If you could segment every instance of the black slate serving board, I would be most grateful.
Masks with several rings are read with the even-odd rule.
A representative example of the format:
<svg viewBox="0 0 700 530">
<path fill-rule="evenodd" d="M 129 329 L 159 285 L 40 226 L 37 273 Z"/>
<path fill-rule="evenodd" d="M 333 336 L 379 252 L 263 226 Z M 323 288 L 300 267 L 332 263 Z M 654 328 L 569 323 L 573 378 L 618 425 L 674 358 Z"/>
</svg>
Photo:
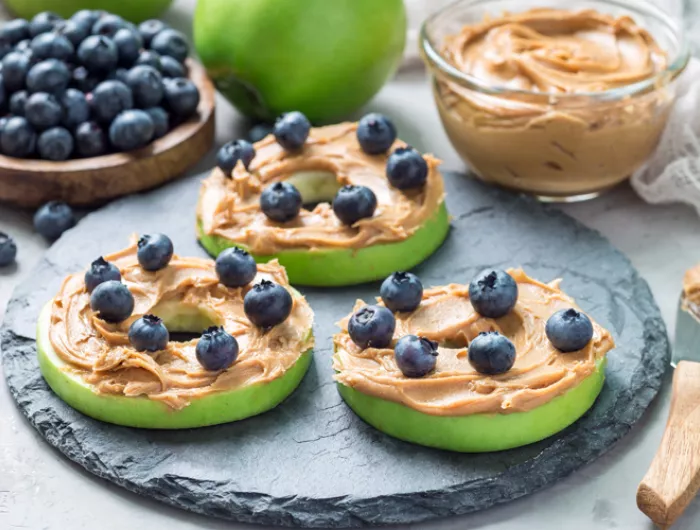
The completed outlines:
<svg viewBox="0 0 700 530">
<path fill-rule="evenodd" d="M 451 235 L 439 251 L 416 270 L 425 285 L 467 281 L 483 267 L 523 266 L 530 275 L 545 281 L 562 276 L 564 289 L 578 300 L 581 306 L 612 332 L 619 346 L 610 354 L 605 388 L 592 410 L 572 427 L 543 442 L 507 452 L 477 455 L 455 454 L 416 446 L 387 437 L 362 422 L 344 405 L 334 386 L 330 361 L 334 322 L 348 312 L 356 298 L 370 299 L 378 293 L 378 284 L 338 289 L 301 289 L 316 312 L 314 362 L 299 389 L 280 407 L 259 417 L 232 424 L 193 430 L 163 432 L 123 428 L 98 422 L 76 412 L 54 396 L 41 377 L 35 357 L 35 322 L 41 306 L 53 296 L 65 274 L 84 269 L 95 257 L 124 247 L 131 233 L 161 231 L 171 236 L 180 255 L 205 255 L 194 239 L 194 209 L 200 179 L 182 180 L 155 191 L 114 202 L 89 216 L 52 246 L 31 276 L 13 294 L 1 332 L 4 368 L 9 387 L 21 411 L 48 442 L 90 472 L 133 491 L 193 512 L 245 522 L 312 527 L 341 527 L 413 522 L 479 510 L 529 494 L 567 475 L 602 454 L 630 430 L 657 393 L 668 361 L 669 343 L 663 322 L 649 289 L 627 259 L 598 234 L 558 211 L 527 198 L 485 186 L 458 174 L 446 174 L 447 203 L 454 220 Z"/>
</svg>

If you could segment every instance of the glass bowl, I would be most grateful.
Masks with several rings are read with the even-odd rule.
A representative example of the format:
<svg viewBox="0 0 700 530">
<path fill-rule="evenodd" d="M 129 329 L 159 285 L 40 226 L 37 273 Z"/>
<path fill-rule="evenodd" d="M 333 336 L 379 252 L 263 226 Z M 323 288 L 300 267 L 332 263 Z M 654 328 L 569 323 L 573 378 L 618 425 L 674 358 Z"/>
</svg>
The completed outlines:
<svg viewBox="0 0 700 530">
<path fill-rule="evenodd" d="M 459 0 L 438 11 L 426 20 L 421 29 L 420 52 L 431 73 L 432 88 L 441 120 L 453 146 L 478 177 L 485 181 L 538 196 L 542 200 L 571 201 L 591 198 L 625 180 L 648 159 L 654 150 L 666 124 L 676 93 L 676 80 L 689 61 L 688 47 L 679 24 L 648 0 L 535 0 Z M 571 11 L 590 9 L 617 17 L 628 16 L 648 32 L 667 55 L 666 67 L 642 80 L 598 91 L 578 92 L 548 92 L 509 87 L 463 72 L 447 57 L 442 49 L 446 38 L 459 34 L 462 27 L 501 17 L 505 13 L 519 13 L 535 7 L 565 9 Z"/>
</svg>

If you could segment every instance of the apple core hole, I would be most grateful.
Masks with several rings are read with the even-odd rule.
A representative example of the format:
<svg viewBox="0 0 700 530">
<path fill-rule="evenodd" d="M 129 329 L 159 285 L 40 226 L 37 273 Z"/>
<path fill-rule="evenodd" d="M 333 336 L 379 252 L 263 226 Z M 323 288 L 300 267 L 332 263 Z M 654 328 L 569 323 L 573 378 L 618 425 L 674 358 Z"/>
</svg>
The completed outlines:
<svg viewBox="0 0 700 530">
<path fill-rule="evenodd" d="M 331 203 L 338 191 L 342 187 L 338 182 L 337 177 L 333 172 L 326 170 L 308 170 L 296 172 L 289 176 L 286 181 L 296 187 L 302 196 L 302 200 L 303 208 L 310 211 L 314 209 L 319 203 Z"/>
<path fill-rule="evenodd" d="M 220 325 L 215 317 L 202 308 L 172 301 L 166 301 L 159 304 L 151 310 L 151 313 L 161 318 L 169 332 L 171 341 L 180 342 L 187 342 L 199 338 L 206 329 L 210 327 Z"/>
</svg>

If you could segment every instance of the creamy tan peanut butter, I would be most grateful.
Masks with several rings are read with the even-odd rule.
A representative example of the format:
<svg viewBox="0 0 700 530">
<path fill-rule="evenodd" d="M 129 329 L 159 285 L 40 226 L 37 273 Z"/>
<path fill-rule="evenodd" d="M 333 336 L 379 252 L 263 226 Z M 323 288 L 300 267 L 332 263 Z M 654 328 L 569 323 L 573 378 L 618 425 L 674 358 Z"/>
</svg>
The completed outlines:
<svg viewBox="0 0 700 530">
<path fill-rule="evenodd" d="M 576 306 L 575 301 L 559 289 L 560 279 L 546 284 L 530 278 L 521 269 L 510 269 L 509 273 L 517 281 L 519 292 L 517 304 L 509 314 L 499 319 L 484 318 L 475 312 L 469 300 L 468 285 L 453 284 L 426 289 L 421 304 L 413 313 L 398 314 L 394 339 L 413 334 L 440 342 L 435 371 L 420 379 L 404 377 L 396 365 L 393 349 L 370 348 L 363 350 L 353 343 L 347 331 L 349 316 L 338 323 L 343 330 L 335 335 L 333 364 L 336 381 L 368 395 L 400 403 L 423 413 L 442 416 L 458 416 L 479 413 L 507 413 L 531 410 L 570 390 L 595 371 L 596 365 L 615 345 L 611 334 L 595 322 L 593 338 L 585 348 L 577 352 L 561 353 L 550 343 L 545 333 L 546 320 L 556 311 Z M 516 350 L 515 365 L 507 373 L 494 376 L 481 375 L 469 363 L 466 345 L 481 332 L 494 330 L 502 333 L 514 343 Z M 354 311 L 365 304 L 357 301 Z"/>
<path fill-rule="evenodd" d="M 287 320 L 266 332 L 255 327 L 243 313 L 243 299 L 248 288 L 229 288 L 219 283 L 212 260 L 174 256 L 168 266 L 156 272 L 145 271 L 137 262 L 136 245 L 124 250 L 104 258 L 119 267 L 123 283 L 128 286 L 135 300 L 133 315 L 123 323 L 111 324 L 99 319 L 90 308 L 90 297 L 85 288 L 83 273 L 67 276 L 52 303 L 49 336 L 52 347 L 69 370 L 91 385 L 96 393 L 146 397 L 163 402 L 175 409 L 182 409 L 192 400 L 212 393 L 271 381 L 281 376 L 298 360 L 302 353 L 313 347 L 312 327 L 314 314 L 305 299 L 295 291 L 289 290 L 293 297 L 293 309 Z M 155 353 L 137 351 L 130 346 L 127 334 L 132 322 L 145 314 L 159 314 L 159 309 L 174 303 L 184 311 L 197 309 L 236 338 L 240 348 L 237 360 L 226 370 L 214 372 L 205 370 L 195 358 L 196 338 L 187 342 L 170 341 L 166 349 Z M 258 274 L 253 284 L 265 278 L 290 289 L 285 269 L 274 261 L 264 265 L 258 265 Z"/>
<path fill-rule="evenodd" d="M 643 163 L 655 147 L 666 122 L 674 92 L 667 86 L 669 79 L 659 79 L 656 87 L 627 97 L 610 95 L 605 101 L 588 96 L 654 78 L 667 67 L 667 55 L 651 34 L 626 16 L 617 17 L 592 10 L 574 11 L 544 8 L 487 19 L 480 23 L 465 26 L 460 33 L 446 38 L 441 49 L 442 56 L 453 66 L 491 88 L 502 89 L 501 93 L 495 94 L 468 88 L 451 81 L 436 80 L 434 88 L 438 109 L 449 137 L 458 151 L 481 177 L 511 188 L 548 195 L 573 195 L 598 191 L 612 186 L 626 178 Z"/>
<path fill-rule="evenodd" d="M 403 191 L 392 187 L 386 178 L 385 169 L 388 154 L 368 155 L 362 151 L 356 138 L 357 123 L 343 123 L 312 129 L 304 148 L 298 152 L 285 151 L 271 135 L 255 144 L 256 155 L 247 171 L 239 162 L 229 179 L 217 168 L 202 184 L 197 214 L 205 234 L 223 237 L 238 244 L 259 255 L 270 255 L 285 249 L 302 249 L 363 248 L 370 245 L 404 240 L 418 230 L 437 210 L 444 198 L 443 180 L 438 168 L 440 161 L 429 155 L 423 155 L 430 169 L 424 189 Z M 329 202 L 321 202 L 311 211 L 303 209 L 295 220 L 282 224 L 269 220 L 260 209 L 259 202 L 261 191 L 272 183 L 284 180 L 301 171 L 325 171 L 335 174 L 339 186 L 352 184 L 367 186 L 376 194 L 378 205 L 373 217 L 361 220 L 351 227 L 342 224 L 335 215 Z M 406 144 L 398 140 L 389 151 Z"/>
<path fill-rule="evenodd" d="M 691 312 L 700 318 L 700 264 L 686 271 L 684 276 L 683 285 L 683 302 L 685 309 Z"/>
</svg>

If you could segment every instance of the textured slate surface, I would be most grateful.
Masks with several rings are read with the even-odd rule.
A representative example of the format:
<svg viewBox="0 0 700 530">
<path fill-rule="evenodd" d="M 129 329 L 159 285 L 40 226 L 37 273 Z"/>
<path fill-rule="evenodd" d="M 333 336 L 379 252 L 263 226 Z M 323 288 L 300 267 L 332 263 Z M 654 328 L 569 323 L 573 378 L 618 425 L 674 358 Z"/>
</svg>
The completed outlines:
<svg viewBox="0 0 700 530">
<path fill-rule="evenodd" d="M 613 333 L 619 347 L 610 354 L 606 387 L 591 412 L 569 429 L 541 443 L 506 452 L 480 455 L 453 454 L 415 446 L 389 438 L 363 423 L 341 402 L 331 378 L 331 338 L 335 321 L 348 312 L 357 297 L 368 299 L 378 293 L 378 285 L 328 290 L 302 289 L 316 312 L 317 346 L 313 365 L 297 392 L 274 411 L 239 423 L 196 430 L 162 432 L 122 428 L 94 421 L 72 410 L 53 395 L 41 378 L 35 358 L 34 327 L 41 306 L 55 293 L 64 275 L 84 268 L 95 256 L 122 248 L 133 232 L 163 231 L 171 236 L 180 255 L 204 255 L 193 236 L 198 179 L 183 180 L 156 191 L 115 202 L 91 214 L 50 249 L 30 279 L 18 287 L 9 305 L 1 332 L 4 368 L 10 390 L 22 412 L 48 442 L 90 472 L 136 492 L 194 512 L 246 522 L 317 527 L 331 527 L 413 522 L 475 511 L 531 493 L 565 476 L 602 454 L 631 429 L 658 391 L 668 361 L 669 345 L 663 322 L 648 287 L 625 258 L 601 236 L 558 211 L 521 197 L 487 187 L 457 175 L 447 175 L 448 205 L 453 218 L 453 230 L 443 247 L 416 271 L 426 285 L 468 281 L 479 270 L 487 266 L 521 266 L 541 280 L 564 277 L 564 289 Z"/>
</svg>

